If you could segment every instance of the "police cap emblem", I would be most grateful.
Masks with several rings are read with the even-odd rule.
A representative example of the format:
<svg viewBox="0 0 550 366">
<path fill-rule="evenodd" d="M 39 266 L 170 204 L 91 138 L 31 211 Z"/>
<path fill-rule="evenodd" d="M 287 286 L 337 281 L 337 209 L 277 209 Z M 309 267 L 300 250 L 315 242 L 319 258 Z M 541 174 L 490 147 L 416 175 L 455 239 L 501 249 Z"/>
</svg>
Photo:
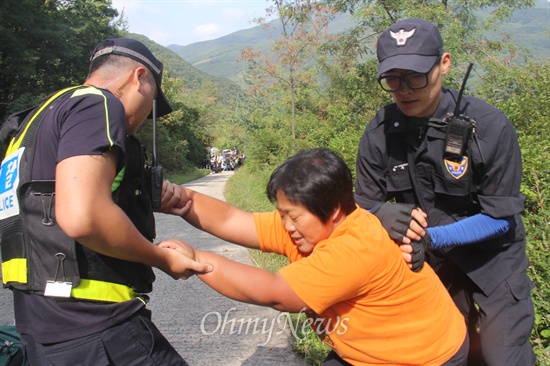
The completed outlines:
<svg viewBox="0 0 550 366">
<path fill-rule="evenodd" d="M 405 46 L 408 39 L 414 35 L 416 29 L 412 29 L 411 31 L 406 31 L 405 29 L 401 29 L 397 32 L 390 31 L 390 34 L 392 38 L 396 40 L 397 47 L 398 46 Z"/>
</svg>

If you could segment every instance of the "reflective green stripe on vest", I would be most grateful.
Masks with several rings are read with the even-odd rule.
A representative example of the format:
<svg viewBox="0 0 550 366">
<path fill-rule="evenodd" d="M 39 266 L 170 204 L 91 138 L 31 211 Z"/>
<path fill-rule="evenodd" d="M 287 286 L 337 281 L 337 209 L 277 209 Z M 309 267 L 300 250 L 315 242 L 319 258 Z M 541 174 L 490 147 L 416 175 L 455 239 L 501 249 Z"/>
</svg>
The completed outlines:
<svg viewBox="0 0 550 366">
<path fill-rule="evenodd" d="M 27 258 L 15 258 L 2 263 L 2 281 L 4 285 L 10 282 L 16 282 L 24 284 L 28 283 L 27 282 Z"/>
<path fill-rule="evenodd" d="M 71 290 L 71 297 L 75 298 L 95 301 L 116 302 L 121 302 L 131 300 L 139 296 L 140 294 L 135 292 L 129 287 L 124 285 L 113 283 L 96 280 L 85 279 L 81 279 L 79 286 Z"/>
<path fill-rule="evenodd" d="M 121 302 L 131 300 L 141 295 L 134 291 L 129 287 L 124 285 L 96 280 L 85 279 L 81 279 L 80 285 L 71 290 L 71 297 L 86 300 L 112 302 Z M 26 274 L 27 262 L 26 258 L 16 258 L 2 263 L 2 280 L 4 284 L 11 282 L 27 283 L 27 276 Z"/>
</svg>

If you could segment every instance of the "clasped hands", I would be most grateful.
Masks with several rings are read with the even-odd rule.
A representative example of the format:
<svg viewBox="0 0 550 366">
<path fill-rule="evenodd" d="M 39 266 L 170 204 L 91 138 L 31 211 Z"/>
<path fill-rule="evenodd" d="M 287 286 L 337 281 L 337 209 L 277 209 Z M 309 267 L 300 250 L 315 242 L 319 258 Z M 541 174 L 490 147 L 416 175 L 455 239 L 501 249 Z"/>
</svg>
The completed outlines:
<svg viewBox="0 0 550 366">
<path fill-rule="evenodd" d="M 159 243 L 157 246 L 171 252 L 166 253 L 169 258 L 176 258 L 176 262 L 169 273 L 175 279 L 179 278 L 186 279 L 198 273 L 207 273 L 212 271 L 212 265 L 201 263 L 196 261 L 195 249 L 189 244 L 183 241 L 175 239 L 168 239 Z M 161 205 L 160 212 L 176 215 L 183 217 L 189 212 L 192 206 L 192 200 L 186 194 L 181 186 L 164 180 L 162 191 Z"/>
<path fill-rule="evenodd" d="M 194 248 L 189 244 L 183 241 L 175 239 L 169 239 L 159 242 L 157 246 L 165 250 L 166 250 L 168 255 L 177 258 L 178 265 L 184 267 L 171 272 L 175 274 L 171 276 L 175 279 L 180 278 L 184 280 L 196 274 L 202 274 L 210 272 L 213 270 L 212 266 L 209 264 L 197 262 Z"/>
<path fill-rule="evenodd" d="M 188 197 L 183 188 L 179 185 L 170 182 L 166 180 L 163 183 L 161 201 L 161 207 L 159 211 L 163 213 L 176 215 L 183 217 L 190 211 L 192 204 L 192 200 Z"/>
<path fill-rule="evenodd" d="M 399 244 L 403 258 L 411 269 L 416 272 L 422 269 L 424 262 L 426 248 L 430 246 L 430 239 L 429 235 L 425 229 L 428 225 L 427 220 L 427 214 L 421 209 L 411 204 L 393 203 L 386 202 L 370 211 L 379 219 L 391 238 Z"/>
</svg>

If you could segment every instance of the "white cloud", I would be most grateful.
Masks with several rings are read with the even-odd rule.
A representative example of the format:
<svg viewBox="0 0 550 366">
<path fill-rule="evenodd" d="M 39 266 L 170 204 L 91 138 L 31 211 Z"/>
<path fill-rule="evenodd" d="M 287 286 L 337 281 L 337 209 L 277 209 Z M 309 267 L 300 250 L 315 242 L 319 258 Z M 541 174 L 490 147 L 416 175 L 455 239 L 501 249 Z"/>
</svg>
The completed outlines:
<svg viewBox="0 0 550 366">
<path fill-rule="evenodd" d="M 249 20 L 246 11 L 243 9 L 231 8 L 227 8 L 222 11 L 222 16 L 227 19 L 231 21 L 237 21 L 237 22 L 241 21 L 245 21 Z"/>
<path fill-rule="evenodd" d="M 123 1 L 112 0 L 112 6 L 118 10 L 120 12 L 119 13 L 123 10 L 128 11 L 132 9 L 139 8 L 139 3 L 126 3 Z"/>
<path fill-rule="evenodd" d="M 201 40 L 205 40 L 215 38 L 217 38 L 222 32 L 223 27 L 216 23 L 209 23 L 207 24 L 203 24 L 199 25 L 194 28 L 193 35 L 200 39 Z"/>
<path fill-rule="evenodd" d="M 165 45 L 171 44 L 172 35 L 163 31 L 154 31 L 149 33 L 149 38 L 160 44 L 167 44 Z"/>
<path fill-rule="evenodd" d="M 128 22 L 128 31 L 135 33 L 142 34 L 162 45 L 176 44 L 185 45 L 196 42 L 218 38 L 238 30 L 254 26 L 253 19 L 265 16 L 265 10 L 268 4 L 265 0 L 221 0 L 217 1 L 203 0 L 112 0 L 112 5 L 120 12 L 124 11 L 125 17 Z"/>
</svg>

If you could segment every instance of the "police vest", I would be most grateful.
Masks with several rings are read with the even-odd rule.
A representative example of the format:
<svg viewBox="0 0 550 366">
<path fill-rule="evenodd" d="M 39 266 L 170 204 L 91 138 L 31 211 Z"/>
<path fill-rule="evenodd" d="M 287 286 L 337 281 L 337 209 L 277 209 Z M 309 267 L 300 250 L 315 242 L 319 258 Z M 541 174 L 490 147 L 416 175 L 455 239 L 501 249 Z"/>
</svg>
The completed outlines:
<svg viewBox="0 0 550 366">
<path fill-rule="evenodd" d="M 119 302 L 130 300 L 151 291 L 154 274 L 151 268 L 142 264 L 105 256 L 91 250 L 68 237 L 56 223 L 55 210 L 55 181 L 35 181 L 31 180 L 37 135 L 48 106 L 52 106 L 58 98 L 79 88 L 90 88 L 89 92 L 97 94 L 97 89 L 85 85 L 62 90 L 37 107 L 9 117 L 2 129 L 3 137 L 12 136 L 0 173 L 0 241 L 2 260 L 2 280 L 4 287 L 48 295 L 48 286 L 51 295 L 92 301 Z M 153 211 L 148 192 L 148 186 L 143 145 L 134 136 L 128 136 L 126 143 L 126 164 L 113 183 L 113 199 L 124 210 L 141 233 L 151 241 L 155 235 Z M 81 93 L 85 94 L 89 90 L 84 89 Z"/>
</svg>

